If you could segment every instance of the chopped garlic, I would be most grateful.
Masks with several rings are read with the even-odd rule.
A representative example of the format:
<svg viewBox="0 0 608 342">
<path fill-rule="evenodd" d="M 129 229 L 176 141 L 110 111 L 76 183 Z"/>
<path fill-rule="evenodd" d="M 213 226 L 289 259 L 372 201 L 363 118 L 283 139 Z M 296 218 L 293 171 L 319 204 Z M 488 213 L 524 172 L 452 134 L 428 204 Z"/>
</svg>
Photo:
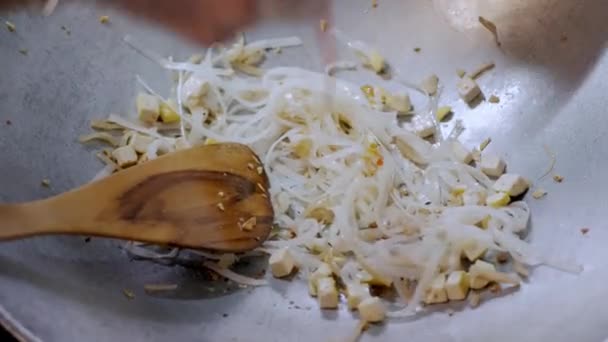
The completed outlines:
<svg viewBox="0 0 608 342">
<path fill-rule="evenodd" d="M 101 24 L 105 24 L 109 23 L 110 18 L 108 17 L 110 16 L 104 15 L 99 17 L 99 21 Z"/>
<path fill-rule="evenodd" d="M 458 93 L 463 100 L 467 103 L 470 103 L 481 94 L 481 90 L 477 84 L 471 77 L 465 76 L 458 82 L 457 87 Z"/>
<path fill-rule="evenodd" d="M 454 158 L 459 162 L 461 162 L 465 164 L 470 164 L 473 160 L 473 156 L 470 150 L 467 149 L 463 144 L 458 141 L 452 141 L 451 146 Z"/>
<path fill-rule="evenodd" d="M 476 79 L 482 75 L 484 73 L 494 68 L 495 64 L 491 62 L 492 63 L 486 63 L 481 65 L 468 75 L 473 79 Z"/>
<path fill-rule="evenodd" d="M 488 100 L 491 103 L 498 103 L 500 102 L 500 98 L 495 95 L 491 95 Z"/>
<path fill-rule="evenodd" d="M 247 231 L 252 231 L 255 227 L 257 223 L 257 220 L 255 216 L 253 216 L 243 223 L 241 225 L 242 230 Z"/>
<path fill-rule="evenodd" d="M 155 138 L 145 135 L 138 133 L 136 133 L 132 135 L 129 145 L 132 146 L 135 151 L 141 154 L 146 153 L 150 144 L 155 140 Z"/>
<path fill-rule="evenodd" d="M 317 296 L 317 282 L 319 279 L 332 276 L 333 272 L 330 265 L 326 263 L 322 263 L 313 273 L 311 273 L 308 279 L 309 294 L 314 297 Z"/>
<path fill-rule="evenodd" d="M 484 151 L 487 146 L 491 143 L 491 138 L 489 137 L 485 139 L 480 143 L 479 149 L 480 151 Z"/>
<path fill-rule="evenodd" d="M 445 288 L 446 280 L 446 274 L 440 274 L 433 280 L 428 289 L 424 301 L 427 304 L 434 304 L 443 303 L 448 301 L 447 293 Z"/>
<path fill-rule="evenodd" d="M 518 196 L 524 193 L 528 189 L 529 185 L 528 181 L 524 178 L 519 175 L 515 174 L 511 174 L 507 173 L 502 175 L 494 184 L 494 188 L 496 191 L 508 193 L 510 197 L 514 197 Z"/>
<path fill-rule="evenodd" d="M 447 295 L 449 300 L 461 300 L 465 299 L 468 293 L 469 287 L 469 277 L 467 273 L 463 271 L 455 271 L 451 272 L 447 278 L 445 286 Z"/>
<path fill-rule="evenodd" d="M 490 154 L 483 154 L 481 160 L 480 167 L 482 172 L 491 177 L 500 177 L 504 173 L 506 168 L 506 164 L 503 159 L 496 155 Z"/>
<path fill-rule="evenodd" d="M 140 93 L 137 97 L 136 101 L 136 105 L 138 114 L 140 120 L 147 123 L 155 123 L 158 119 L 160 115 L 160 103 L 159 99 L 152 95 L 143 93 Z"/>
<path fill-rule="evenodd" d="M 367 285 L 356 283 L 350 283 L 352 284 L 347 284 L 346 289 L 347 305 L 350 310 L 355 310 L 362 301 L 370 296 L 369 289 Z"/>
<path fill-rule="evenodd" d="M 473 262 L 482 257 L 486 253 L 487 249 L 486 247 L 482 246 L 474 240 L 470 240 L 465 243 L 463 248 L 463 252 L 469 261 Z"/>
<path fill-rule="evenodd" d="M 221 202 L 217 204 L 217 208 L 221 211 L 225 211 L 225 205 L 224 207 L 223 202 L 222 204 Z"/>
<path fill-rule="evenodd" d="M 272 273 L 274 277 L 279 278 L 285 277 L 291 274 L 295 267 L 295 262 L 293 258 L 289 252 L 287 248 L 283 248 L 276 251 L 272 253 L 269 259 L 269 264 Z"/>
<path fill-rule="evenodd" d="M 420 85 L 421 90 L 422 89 L 431 96 L 436 94 L 438 89 L 438 85 L 439 79 L 435 74 L 433 74 L 424 79 Z"/>
<path fill-rule="evenodd" d="M 370 297 L 365 299 L 359 304 L 357 308 L 359 312 L 361 319 L 368 322 L 373 323 L 381 322 L 385 319 L 386 315 L 386 308 L 383 302 L 377 297 Z"/>
<path fill-rule="evenodd" d="M 459 78 L 463 78 L 466 74 L 466 72 L 462 69 L 457 69 L 456 72 Z"/>
<path fill-rule="evenodd" d="M 44 179 L 41 181 L 41 185 L 45 187 L 50 187 L 51 183 L 49 179 Z"/>
<path fill-rule="evenodd" d="M 439 121 L 443 121 L 452 111 L 452 107 L 450 106 L 442 106 L 437 109 L 436 115 L 436 119 Z"/>
<path fill-rule="evenodd" d="M 486 198 L 486 202 L 488 206 L 490 206 L 494 208 L 499 208 L 508 205 L 511 200 L 511 199 L 508 193 L 504 192 L 498 192 L 498 193 L 491 195 Z"/>
<path fill-rule="evenodd" d="M 406 93 L 401 95 L 391 95 L 387 96 L 386 101 L 386 105 L 391 109 L 396 111 L 400 113 L 409 113 L 412 108 L 411 102 L 409 97 Z"/>
<path fill-rule="evenodd" d="M 119 167 L 124 168 L 137 164 L 138 158 L 136 152 L 131 146 L 124 146 L 116 149 L 112 152 L 112 156 L 116 161 Z"/>
<path fill-rule="evenodd" d="M 330 277 L 324 277 L 317 280 L 317 296 L 320 308 L 325 309 L 336 309 L 338 305 L 338 292 L 336 286 L 335 280 Z"/>
<path fill-rule="evenodd" d="M 560 175 L 557 175 L 557 174 L 553 176 L 553 180 L 558 183 L 562 183 L 564 179 L 564 177 Z"/>
<path fill-rule="evenodd" d="M 6 25 L 8 31 L 10 32 L 14 32 L 16 31 L 16 27 L 13 23 L 9 21 L 5 21 L 5 25 Z"/>
</svg>

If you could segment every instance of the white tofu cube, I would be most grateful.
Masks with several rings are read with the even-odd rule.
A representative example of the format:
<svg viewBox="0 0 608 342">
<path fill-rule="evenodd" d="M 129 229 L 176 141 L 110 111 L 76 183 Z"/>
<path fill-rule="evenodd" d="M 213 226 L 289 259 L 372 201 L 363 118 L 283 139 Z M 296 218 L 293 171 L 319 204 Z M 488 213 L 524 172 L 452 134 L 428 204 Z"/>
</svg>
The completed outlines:
<svg viewBox="0 0 608 342">
<path fill-rule="evenodd" d="M 293 271 L 295 267 L 295 262 L 293 258 L 286 247 L 282 249 L 278 250 L 271 255 L 269 259 L 269 263 L 273 276 L 279 278 L 284 277 L 290 275 Z"/>
<path fill-rule="evenodd" d="M 159 99 L 152 95 L 143 93 L 140 93 L 136 99 L 136 105 L 139 119 L 144 122 L 149 123 L 155 123 L 158 119 L 160 115 L 160 103 Z"/>
<path fill-rule="evenodd" d="M 143 153 L 147 152 L 148 147 L 155 139 L 155 138 L 137 133 L 135 134 L 134 134 L 130 142 L 130 144 L 136 152 L 143 154 Z"/>
<path fill-rule="evenodd" d="M 112 155 L 121 169 L 122 168 L 128 167 L 136 164 L 138 159 L 137 155 L 134 149 L 130 146 L 124 146 L 113 150 Z"/>
<path fill-rule="evenodd" d="M 357 308 L 359 312 L 360 316 L 362 320 L 367 322 L 374 323 L 380 322 L 384 320 L 386 316 L 386 308 L 383 302 L 377 297 L 370 297 L 365 299 L 359 304 Z"/>
<path fill-rule="evenodd" d="M 416 116 L 412 119 L 411 126 L 412 131 L 417 135 L 422 138 L 426 138 L 431 136 L 435 134 L 436 130 L 434 123 L 430 118 L 423 117 L 419 116 Z"/>
<path fill-rule="evenodd" d="M 434 74 L 433 74 L 424 79 L 420 85 L 421 90 L 422 89 L 430 95 L 434 95 L 437 93 L 438 87 L 439 78 Z"/>
<path fill-rule="evenodd" d="M 482 172 L 491 177 L 500 177 L 504 173 L 506 168 L 506 164 L 503 159 L 496 155 L 488 154 L 484 154 L 481 158 L 480 169 L 481 167 Z"/>
<path fill-rule="evenodd" d="M 402 95 L 391 95 L 386 98 L 386 105 L 391 109 L 396 111 L 400 113 L 409 113 L 412 109 L 410 98 L 406 93 Z"/>
<path fill-rule="evenodd" d="M 469 260 L 472 262 L 480 258 L 484 255 L 487 250 L 487 248 L 482 246 L 474 240 L 471 240 L 466 243 L 465 244 L 463 248 L 463 253 L 467 258 Z"/>
<path fill-rule="evenodd" d="M 470 150 L 466 148 L 463 144 L 458 141 L 453 141 L 451 144 L 451 148 L 453 155 L 453 156 L 456 160 L 465 164 L 470 164 L 473 160 L 473 155 Z"/>
<path fill-rule="evenodd" d="M 355 310 L 362 301 L 370 296 L 369 287 L 365 285 L 357 283 L 351 283 L 347 285 L 346 291 L 347 299 L 347 305 L 350 310 Z"/>
<path fill-rule="evenodd" d="M 317 295 L 320 308 L 325 309 L 336 309 L 338 305 L 338 292 L 336 288 L 336 284 L 334 279 L 330 277 L 325 277 L 317 280 Z"/>
<path fill-rule="evenodd" d="M 446 285 L 446 292 L 449 300 L 461 300 L 465 299 L 468 293 L 469 287 L 469 277 L 467 273 L 463 271 L 455 271 L 451 272 L 447 278 Z"/>
<path fill-rule="evenodd" d="M 460 96 L 465 102 L 469 103 L 475 99 L 475 98 L 481 94 L 481 91 L 478 85 L 472 78 L 468 77 L 464 77 L 457 83 L 457 90 Z"/>
<path fill-rule="evenodd" d="M 509 204 L 511 200 L 510 195 L 504 192 L 498 192 L 498 193 L 488 196 L 486 200 L 487 205 L 494 208 L 498 208 L 503 207 Z"/>
<path fill-rule="evenodd" d="M 462 196 L 463 204 L 467 206 L 476 205 L 484 205 L 486 201 L 486 192 L 482 190 L 466 190 L 463 194 Z"/>
<path fill-rule="evenodd" d="M 447 302 L 448 299 L 445 287 L 446 279 L 446 274 L 440 274 L 433 280 L 427 291 L 424 301 L 427 304 L 435 304 Z"/>
<path fill-rule="evenodd" d="M 529 185 L 528 181 L 520 175 L 507 173 L 502 175 L 494 184 L 494 188 L 496 191 L 508 193 L 509 196 L 513 197 L 518 196 L 524 193 L 528 189 Z"/>
<path fill-rule="evenodd" d="M 487 262 L 481 260 L 477 260 L 474 264 L 470 266 L 469 271 L 469 282 L 470 288 L 475 289 L 481 289 L 489 284 L 489 280 L 479 275 L 488 272 L 496 272 L 495 266 Z"/>
<path fill-rule="evenodd" d="M 317 296 L 317 285 L 318 279 L 322 278 L 331 277 L 333 272 L 330 266 L 326 263 L 322 263 L 315 271 L 311 273 L 308 280 L 309 293 L 312 297 Z"/>
</svg>

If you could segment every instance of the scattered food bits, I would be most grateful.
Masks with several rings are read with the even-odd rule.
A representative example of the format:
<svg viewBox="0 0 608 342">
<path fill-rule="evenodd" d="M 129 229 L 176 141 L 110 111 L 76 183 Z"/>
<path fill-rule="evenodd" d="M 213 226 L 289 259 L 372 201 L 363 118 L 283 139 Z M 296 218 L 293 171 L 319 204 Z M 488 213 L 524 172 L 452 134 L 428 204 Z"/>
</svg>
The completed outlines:
<svg viewBox="0 0 608 342">
<path fill-rule="evenodd" d="M 547 191 L 543 190 L 545 189 L 537 189 L 532 193 L 532 197 L 535 199 L 540 199 L 546 196 L 547 195 Z"/>
<path fill-rule="evenodd" d="M 264 168 L 260 166 L 256 168 L 256 170 L 259 175 L 262 175 L 264 171 Z"/>
<path fill-rule="evenodd" d="M 295 262 L 287 247 L 273 252 L 269 259 L 269 263 L 272 273 L 274 277 L 279 278 L 285 277 L 291 274 L 295 267 Z"/>
<path fill-rule="evenodd" d="M 442 106 L 437 109 L 436 115 L 436 119 L 441 122 L 442 121 L 451 113 L 452 113 L 452 107 L 450 106 Z"/>
<path fill-rule="evenodd" d="M 488 100 L 488 102 L 492 103 L 496 103 L 495 104 L 500 102 L 500 98 L 495 95 L 491 95 Z"/>
<path fill-rule="evenodd" d="M 128 289 L 123 289 L 123 293 L 127 299 L 131 300 L 135 299 L 135 295 L 134 292 Z"/>
<path fill-rule="evenodd" d="M 248 163 L 247 166 L 249 170 L 253 170 L 255 169 L 255 165 L 252 163 Z"/>
<path fill-rule="evenodd" d="M 177 289 L 179 285 L 175 284 L 145 284 L 144 287 L 144 291 L 148 293 L 155 293 L 160 292 L 173 291 Z"/>
<path fill-rule="evenodd" d="M 6 120 L 5 124 L 6 122 L 6 125 L 12 125 L 12 121 L 10 120 Z"/>
<path fill-rule="evenodd" d="M 580 230 L 583 235 L 586 235 L 589 231 L 591 229 L 587 228 L 581 228 Z"/>
<path fill-rule="evenodd" d="M 445 287 L 446 281 L 446 274 L 440 274 L 433 280 L 430 286 L 427 291 L 424 301 L 427 304 L 433 304 L 444 303 L 448 301 L 448 299 Z"/>
<path fill-rule="evenodd" d="M 490 177 L 500 177 L 505 171 L 506 167 L 506 163 L 499 156 L 491 154 L 485 154 L 481 156 L 480 168 L 483 173 Z"/>
<path fill-rule="evenodd" d="M 256 217 L 252 217 L 243 223 L 241 225 L 242 230 L 247 231 L 252 231 L 255 227 L 257 223 L 257 221 Z"/>
<path fill-rule="evenodd" d="M 102 24 L 107 24 L 111 21 L 110 20 L 109 16 L 105 15 L 99 17 L 99 22 Z"/>
<path fill-rule="evenodd" d="M 263 192 L 261 193 L 266 193 L 266 189 L 264 187 L 261 183 L 257 183 L 257 187 Z"/>
<path fill-rule="evenodd" d="M 414 52 L 419 53 L 421 52 L 421 48 L 417 47 L 415 47 L 414 50 Z"/>
<path fill-rule="evenodd" d="M 219 191 L 218 194 L 219 197 L 223 198 L 225 195 L 226 194 L 222 191 Z"/>
<path fill-rule="evenodd" d="M 50 187 L 51 183 L 49 179 L 44 179 L 41 181 L 41 185 L 44 187 L 48 187 L 46 188 Z"/>
<path fill-rule="evenodd" d="M 396 111 L 400 113 L 408 113 L 412 110 L 411 100 L 407 94 L 403 94 L 401 95 L 388 95 L 386 98 L 386 105 L 391 109 Z"/>
<path fill-rule="evenodd" d="M 492 138 L 488 137 L 480 143 L 479 149 L 480 151 L 484 151 L 487 146 L 491 143 L 491 139 Z"/>
<path fill-rule="evenodd" d="M 360 316 L 364 321 L 372 323 L 376 323 L 380 322 L 384 320 L 386 316 L 386 308 L 384 304 L 379 297 L 370 297 L 365 299 L 357 306 Z"/>
<path fill-rule="evenodd" d="M 137 133 L 133 134 L 129 143 L 130 146 L 138 153 L 143 154 L 147 152 L 149 146 L 153 143 L 155 139 L 149 136 Z"/>
<path fill-rule="evenodd" d="M 225 211 L 225 206 L 224 208 L 223 202 L 222 204 L 221 202 L 217 204 L 217 208 L 221 211 Z"/>
<path fill-rule="evenodd" d="M 372 8 L 377 8 L 378 6 L 378 0 L 372 0 Z"/>
<path fill-rule="evenodd" d="M 509 196 L 514 197 L 518 196 L 522 194 L 529 188 L 529 184 L 527 180 L 521 176 L 516 174 L 511 174 L 507 173 L 502 175 L 494 184 L 494 188 L 496 191 L 503 192 L 507 193 Z"/>
<path fill-rule="evenodd" d="M 328 27 L 328 24 L 327 20 L 323 19 L 321 19 L 320 22 L 320 29 L 322 32 L 326 32 Z"/>
<path fill-rule="evenodd" d="M 19 49 L 18 52 L 23 55 L 28 55 L 29 52 L 28 49 Z"/>
<path fill-rule="evenodd" d="M 479 306 L 481 302 L 481 296 L 478 292 L 472 291 L 469 295 L 469 306 L 470 304 L 471 308 L 475 308 Z"/>
<path fill-rule="evenodd" d="M 372 69 L 372 70 L 378 74 L 380 74 L 384 72 L 386 68 L 386 63 L 384 57 L 383 57 L 376 51 L 371 51 L 366 64 L 366 65 Z"/>
<path fill-rule="evenodd" d="M 456 74 L 457 74 L 459 78 L 463 78 L 466 74 L 466 72 L 462 69 L 458 69 L 456 70 Z"/>
<path fill-rule="evenodd" d="M 13 23 L 9 21 L 5 21 L 5 25 L 6 25 L 8 31 L 10 32 L 14 32 L 16 31 L 16 27 Z"/>
<path fill-rule="evenodd" d="M 465 76 L 458 82 L 457 87 L 458 93 L 463 100 L 467 103 L 470 103 L 481 94 L 481 90 L 476 82 L 469 76 Z"/>
<path fill-rule="evenodd" d="M 479 15 L 478 19 L 481 25 L 489 31 L 491 32 L 494 38 L 495 42 L 497 46 L 501 46 L 501 42 L 500 42 L 496 25 L 491 21 Z"/>
<path fill-rule="evenodd" d="M 492 62 L 488 63 L 486 63 L 479 66 L 472 72 L 470 73 L 470 77 L 475 80 L 475 79 L 479 78 L 482 74 L 494 68 L 495 66 L 496 65 Z"/>
<path fill-rule="evenodd" d="M 350 310 L 358 309 L 359 304 L 365 299 L 370 296 L 369 290 L 369 286 L 357 283 L 351 283 L 346 285 L 346 289 L 347 305 Z"/>
<path fill-rule="evenodd" d="M 422 89 L 431 96 L 436 94 L 438 89 L 438 85 L 439 79 L 435 74 L 432 74 L 424 80 L 422 82 L 420 85 L 421 90 Z"/>
<path fill-rule="evenodd" d="M 553 180 L 558 183 L 562 183 L 564 179 L 564 177 L 560 175 L 556 174 L 553 176 Z"/>
<path fill-rule="evenodd" d="M 61 28 L 66 34 L 66 35 L 70 36 L 71 34 L 71 30 L 65 26 L 63 25 L 62 24 Z"/>
</svg>

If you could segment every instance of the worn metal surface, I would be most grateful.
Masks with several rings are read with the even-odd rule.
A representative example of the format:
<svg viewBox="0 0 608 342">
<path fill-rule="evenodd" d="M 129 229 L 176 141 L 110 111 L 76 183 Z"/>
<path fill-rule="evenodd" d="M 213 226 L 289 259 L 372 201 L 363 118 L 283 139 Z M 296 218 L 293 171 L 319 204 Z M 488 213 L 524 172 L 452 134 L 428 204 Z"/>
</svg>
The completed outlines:
<svg viewBox="0 0 608 342">
<path fill-rule="evenodd" d="M 436 12 L 429 1 L 379 1 L 379 8 L 369 11 L 370 1 L 336 1 L 336 25 L 379 47 L 403 76 L 415 81 L 435 71 L 445 87 L 441 103 L 451 104 L 466 126 L 465 142 L 471 146 L 491 135 L 490 150 L 506 154 L 510 169 L 536 180 L 550 164 L 542 145 L 548 145 L 557 155 L 556 171 L 566 179 L 558 185 L 549 178 L 536 182 L 550 193 L 541 201 L 530 200 L 533 214 L 531 240 L 542 253 L 579 261 L 586 267 L 582 275 L 575 276 L 544 267 L 537 268 L 522 289 L 485 303 L 477 310 L 459 309 L 452 317 L 438 311 L 411 322 L 395 322 L 371 329 L 362 340 L 455 341 L 600 341 L 608 336 L 608 307 L 606 303 L 608 271 L 606 213 L 608 135 L 606 118 L 608 59 L 603 55 L 608 29 L 605 23 L 606 1 L 512 1 L 480 0 L 481 5 L 463 12 L 461 6 L 475 1 L 435 1 L 442 10 Z M 48 237 L 0 244 L 0 314 L 2 322 L 32 339 L 59 341 L 322 341 L 342 334 L 356 325 L 349 311 L 320 312 L 302 284 L 273 281 L 272 286 L 255 290 L 234 288 L 227 292 L 209 290 L 211 283 L 204 273 L 191 268 L 165 266 L 127 259 L 114 241 Z M 0 201 L 22 201 L 49 196 L 87 182 L 100 167 L 91 153 L 76 142 L 76 137 L 87 130 L 88 120 L 112 112 L 131 111 L 135 89 L 134 75 L 141 74 L 156 88 L 166 90 L 166 73 L 125 46 L 121 40 L 127 32 L 155 51 L 184 58 L 195 50 L 170 35 L 107 10 L 70 4 L 62 7 L 51 17 L 22 13 L 1 14 L 18 26 L 15 34 L 0 29 Z M 267 21 L 252 30 L 251 37 L 273 37 L 297 34 L 303 38 L 307 46 L 276 56 L 280 63 L 319 68 L 314 32 L 319 18 L 291 22 Z M 469 70 L 490 59 L 496 62 L 497 68 L 479 80 L 485 93 L 501 96 L 500 104 L 483 103 L 469 110 L 454 93 L 457 67 Z M 497 49 L 486 31 L 467 28 L 474 22 L 478 12 L 497 21 L 503 41 L 503 51 Z M 179 283 L 178 292 L 162 297 L 145 295 L 144 283 Z M 111 26 L 100 25 L 97 16 L 110 13 Z M 135 299 L 129 301 L 122 292 L 125 287 L 135 292 Z M 52 181 L 50 190 L 39 186 L 43 177 Z M 578 230 L 583 227 L 591 228 L 585 237 Z M 18 52 L 22 47 L 29 50 L 27 57 Z"/>
</svg>

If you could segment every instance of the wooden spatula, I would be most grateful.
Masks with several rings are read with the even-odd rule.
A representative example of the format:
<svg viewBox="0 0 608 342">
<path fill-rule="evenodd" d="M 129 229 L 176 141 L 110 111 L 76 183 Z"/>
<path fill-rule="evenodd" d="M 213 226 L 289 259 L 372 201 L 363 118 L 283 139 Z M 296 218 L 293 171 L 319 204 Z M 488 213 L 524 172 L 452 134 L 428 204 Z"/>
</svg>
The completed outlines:
<svg viewBox="0 0 608 342">
<path fill-rule="evenodd" d="M 0 240 L 18 239 L 37 235 L 58 234 L 72 234 L 108 237 L 200 249 L 208 249 L 225 252 L 236 252 L 250 250 L 260 245 L 269 235 L 273 221 L 273 210 L 267 191 L 269 184 L 259 160 L 248 147 L 237 144 L 216 144 L 173 153 L 117 173 L 102 180 L 49 199 L 27 203 L 0 205 Z"/>
</svg>

